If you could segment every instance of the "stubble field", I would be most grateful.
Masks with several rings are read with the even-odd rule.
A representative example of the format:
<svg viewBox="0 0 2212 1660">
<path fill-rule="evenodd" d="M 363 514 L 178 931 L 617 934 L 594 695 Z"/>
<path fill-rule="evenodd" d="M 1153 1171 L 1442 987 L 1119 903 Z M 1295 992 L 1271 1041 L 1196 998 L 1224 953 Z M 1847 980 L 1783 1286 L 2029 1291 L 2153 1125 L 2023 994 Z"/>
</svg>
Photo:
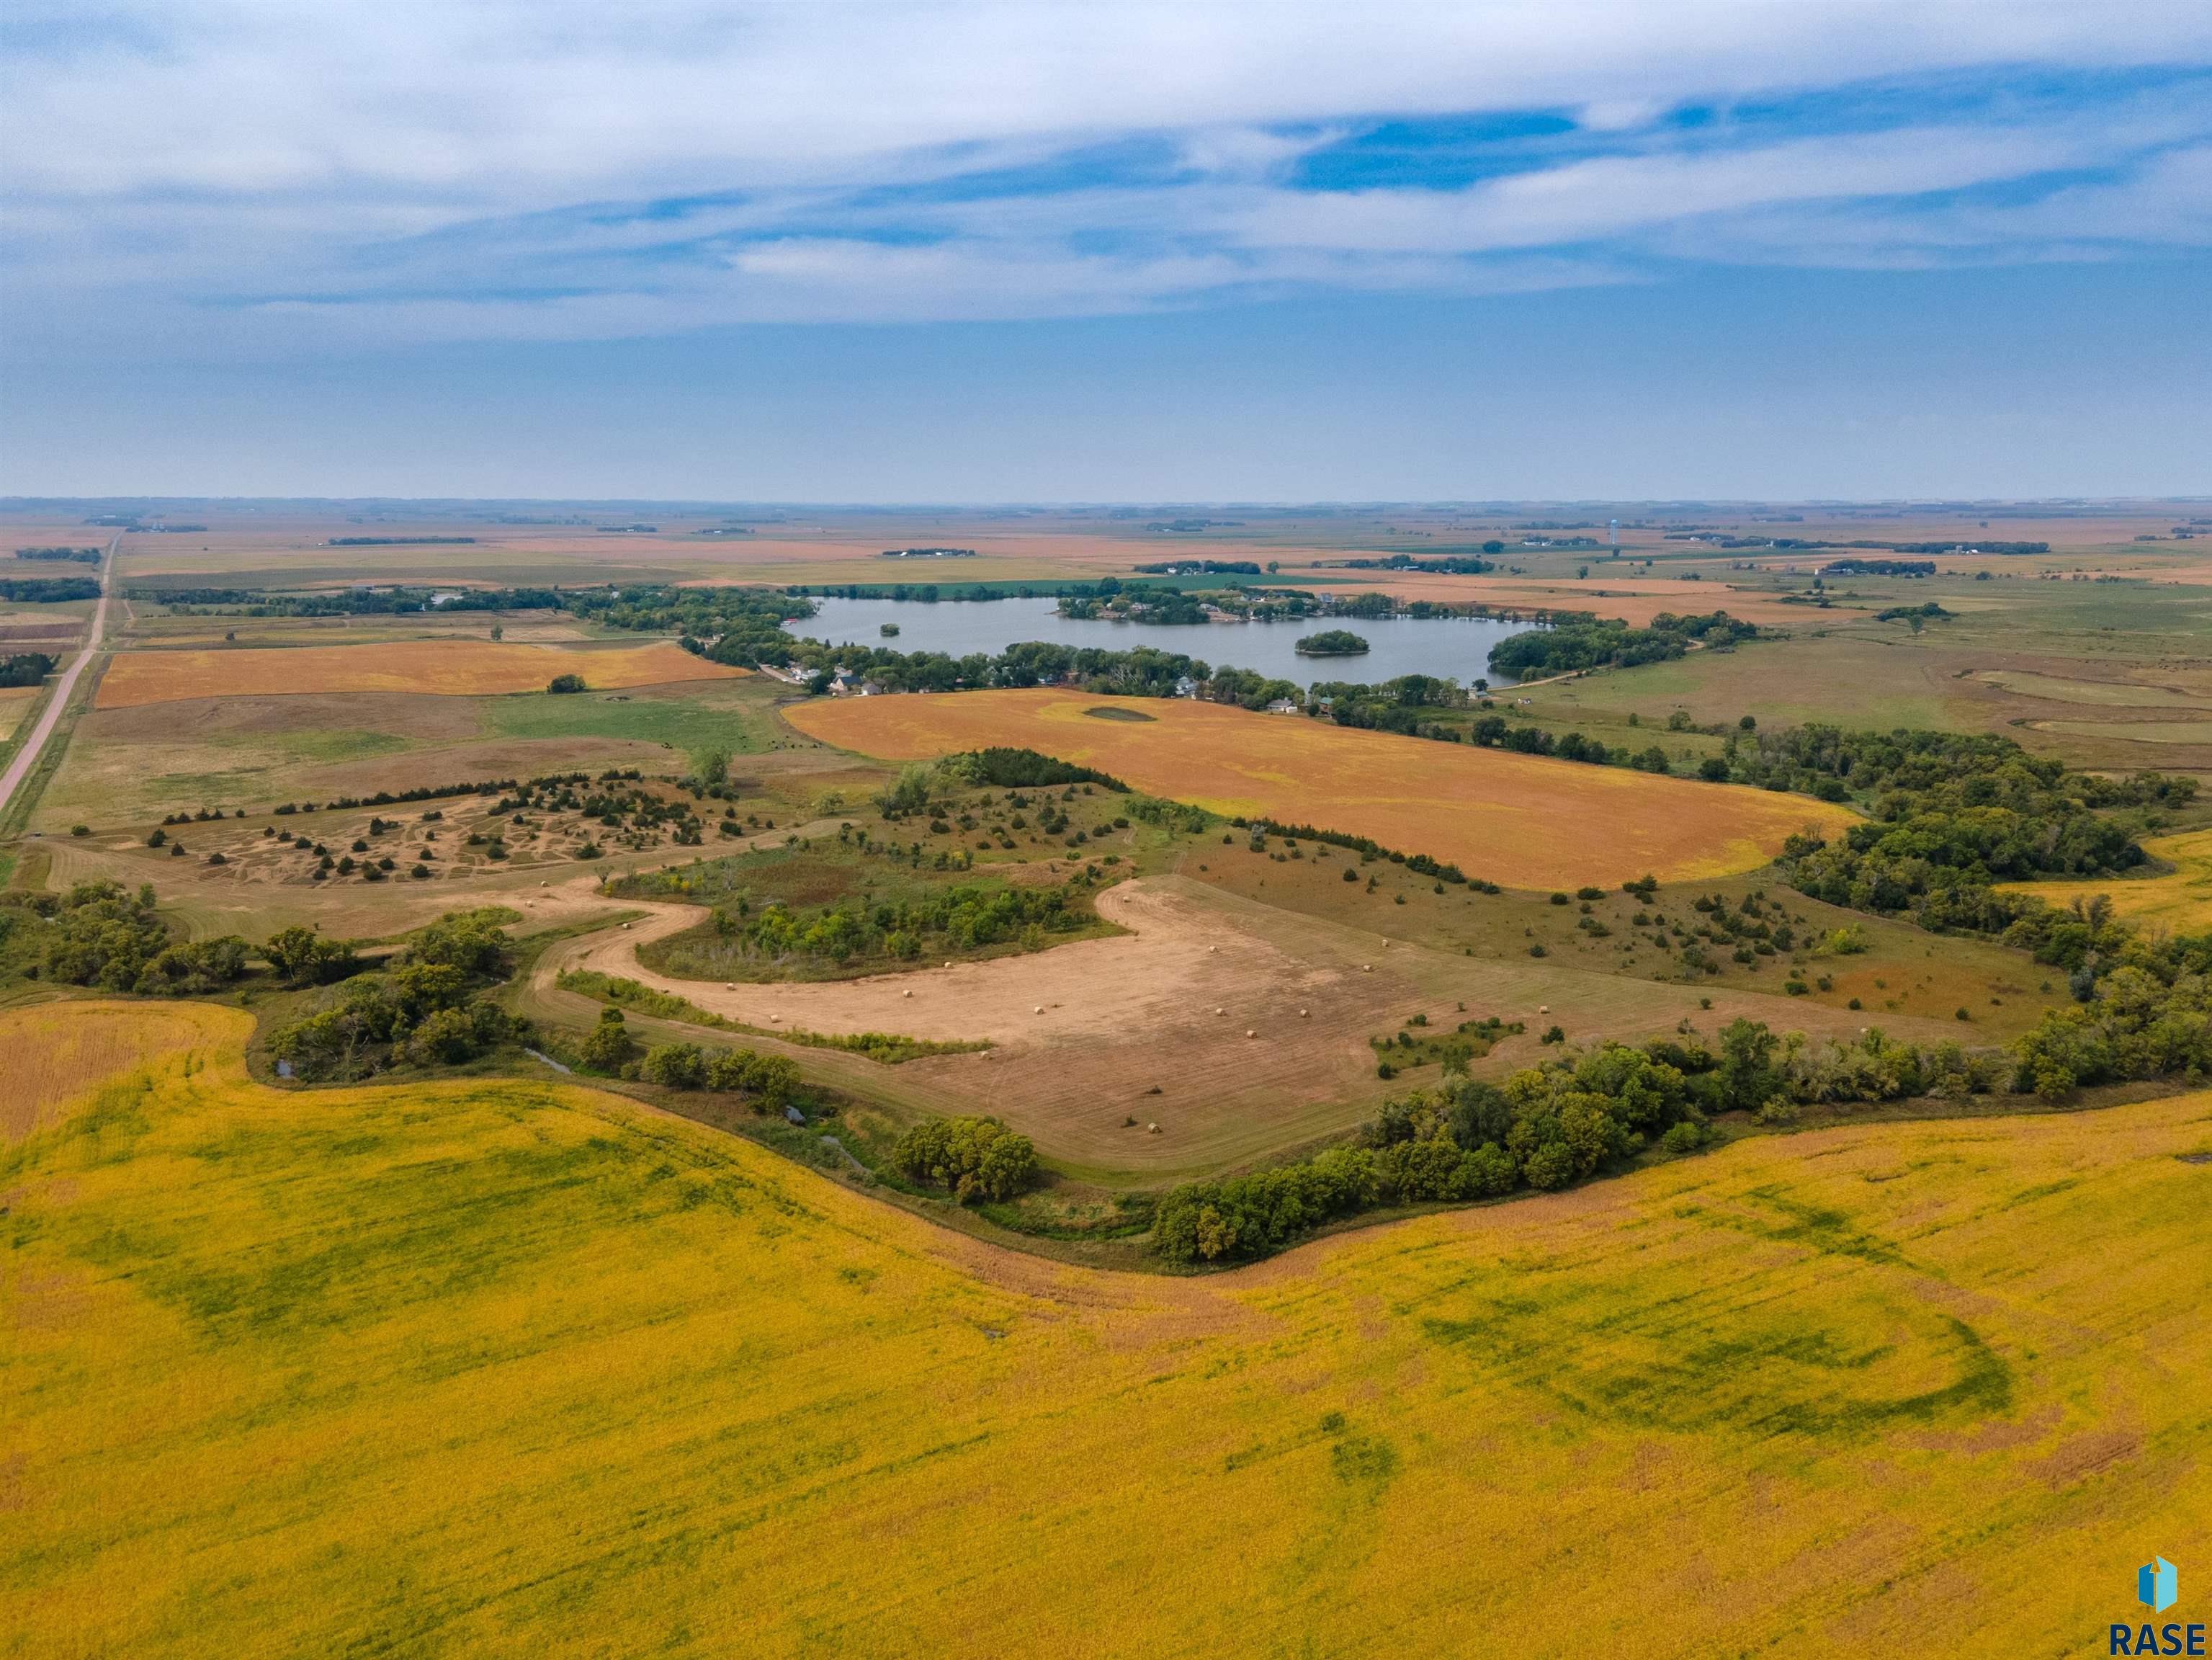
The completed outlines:
<svg viewBox="0 0 2212 1660">
<path fill-rule="evenodd" d="M 1239 1274 L 1179 1282 L 1088 1273 L 1002 1254 L 890 1210 L 747 1145 L 586 1090 L 507 1081 L 283 1095 L 242 1078 L 243 1015 L 197 1007 L 171 1050 L 78 1098 L 70 1115 L 6 1152 L 0 1571 L 9 1652 L 49 1657 L 296 1652 L 1177 1656 L 1260 1654 L 2077 1652 L 2129 1612 L 2134 1564 L 2212 1527 L 2203 1456 L 2212 1333 L 2178 1288 L 2212 1278 L 2212 1098 L 2197 1095 L 2075 1116 L 1844 1130 L 1756 1140 L 1589 1189 L 1345 1235 Z M 54 1027 L 3 1016 L 11 1054 Z"/>
<path fill-rule="evenodd" d="M 1336 727 L 1300 716 L 1266 715 L 1185 700 L 1102 698 L 1061 690 L 1011 690 L 817 701 L 787 709 L 785 718 L 811 737 L 884 759 L 917 759 L 992 745 L 1026 747 L 1111 773 L 1139 788 L 1232 815 L 1261 816 L 1370 837 L 1387 847 L 1455 863 L 1468 874 L 1521 889 L 1612 885 L 1650 872 L 1667 881 L 1718 877 L 1765 864 L 1796 830 L 1851 823 L 1847 811 L 1803 799 Z M 1144 719 L 1098 719 L 1087 710 L 1117 707 Z"/>
<path fill-rule="evenodd" d="M 542 690 L 558 674 L 577 672 L 595 690 L 738 678 L 745 672 L 708 661 L 670 642 L 594 650 L 473 641 L 398 642 L 371 646 L 305 647 L 295 649 L 173 650 L 130 652 L 119 654 L 103 676 L 95 707 L 102 710 L 215 696 L 383 692 L 471 696 Z"/>
</svg>

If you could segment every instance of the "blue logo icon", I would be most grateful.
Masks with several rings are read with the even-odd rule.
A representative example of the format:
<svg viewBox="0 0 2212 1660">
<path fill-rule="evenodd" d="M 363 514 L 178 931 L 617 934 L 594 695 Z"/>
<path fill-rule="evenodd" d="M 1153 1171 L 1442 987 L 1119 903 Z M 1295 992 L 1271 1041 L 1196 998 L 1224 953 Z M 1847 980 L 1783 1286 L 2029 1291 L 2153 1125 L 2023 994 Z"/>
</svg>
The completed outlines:
<svg viewBox="0 0 2212 1660">
<path fill-rule="evenodd" d="M 2178 1597 L 2178 1572 L 2174 1565 L 2161 1557 L 2156 1557 L 2152 1563 L 2144 1565 L 2138 1569 L 2138 1600 L 2159 1614 L 2174 1604 Z"/>
</svg>

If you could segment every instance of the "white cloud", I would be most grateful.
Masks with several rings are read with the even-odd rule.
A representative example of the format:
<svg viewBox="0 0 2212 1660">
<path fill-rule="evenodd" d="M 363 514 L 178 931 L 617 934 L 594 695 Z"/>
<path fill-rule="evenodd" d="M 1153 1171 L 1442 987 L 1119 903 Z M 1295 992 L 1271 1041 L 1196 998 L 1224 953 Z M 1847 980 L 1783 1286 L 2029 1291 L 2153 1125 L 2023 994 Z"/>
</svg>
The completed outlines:
<svg viewBox="0 0 2212 1660">
<path fill-rule="evenodd" d="M 1626 278 L 1638 255 L 1844 263 L 2077 255 L 2087 246 L 2205 241 L 2212 189 L 2202 88 L 2090 100 L 2057 116 L 1927 111 L 1908 126 L 1796 137 L 1722 122 L 1687 137 L 1652 124 L 1686 101 L 1718 106 L 1892 76 L 1939 76 L 1999 91 L 2026 72 L 2212 64 L 2212 9 L 2193 4 L 1832 3 L 1461 5 L 954 5 L 130 4 L 106 15 L 17 1 L 0 55 L 9 331 L 19 350 L 135 337 L 142 349 L 204 340 L 416 337 L 649 332 L 754 319 L 1029 317 L 1131 310 L 1222 294 L 1319 287 L 1466 290 Z M 1562 155 L 1455 189 L 1296 190 L 1285 170 L 1374 118 L 1571 109 L 1596 154 Z M 931 201 L 912 187 L 1132 141 L 1155 146 L 1170 171 L 1162 181 Z M 1906 207 L 1906 198 L 2014 185 L 2056 171 L 2086 174 L 2007 202 Z"/>
</svg>

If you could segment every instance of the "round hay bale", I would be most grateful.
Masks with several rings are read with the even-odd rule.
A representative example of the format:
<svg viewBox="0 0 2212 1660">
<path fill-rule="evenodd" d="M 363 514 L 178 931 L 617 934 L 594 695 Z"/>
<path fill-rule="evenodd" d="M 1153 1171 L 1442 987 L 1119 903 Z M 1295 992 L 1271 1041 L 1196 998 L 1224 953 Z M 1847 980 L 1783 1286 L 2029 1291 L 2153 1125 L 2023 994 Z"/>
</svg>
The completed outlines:
<svg viewBox="0 0 2212 1660">
<path fill-rule="evenodd" d="M 1251 1029 L 1248 1029 L 1246 1034 L 1247 1039 L 1255 1038 L 1257 1035 L 1256 1031 Z"/>
</svg>

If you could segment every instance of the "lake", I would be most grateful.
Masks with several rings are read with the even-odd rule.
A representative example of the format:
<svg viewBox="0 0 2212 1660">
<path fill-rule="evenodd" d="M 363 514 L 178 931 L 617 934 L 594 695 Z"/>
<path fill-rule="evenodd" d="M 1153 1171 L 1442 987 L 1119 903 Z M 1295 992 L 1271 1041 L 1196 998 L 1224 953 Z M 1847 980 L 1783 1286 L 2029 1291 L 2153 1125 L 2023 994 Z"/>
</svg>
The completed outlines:
<svg viewBox="0 0 2212 1660">
<path fill-rule="evenodd" d="M 1456 678 L 1463 686 L 1481 677 L 1501 687 L 1513 682 L 1488 670 L 1487 654 L 1498 641 L 1529 630 L 1529 623 L 1479 618 L 1306 619 L 1267 623 L 1159 625 L 1064 617 L 1051 598 L 934 602 L 817 598 L 817 616 L 784 624 L 794 635 L 832 644 L 861 644 L 903 652 L 930 651 L 954 656 L 998 653 L 1016 642 L 1039 642 L 1120 651 L 1147 647 L 1199 658 L 1212 667 L 1233 666 L 1306 685 L 1322 679 L 1376 684 L 1412 672 Z M 1330 628 L 1346 628 L 1369 642 L 1370 652 L 1350 657 L 1304 658 L 1293 651 L 1297 640 Z M 884 639 L 879 631 L 885 623 L 899 626 L 899 635 Z"/>
</svg>

